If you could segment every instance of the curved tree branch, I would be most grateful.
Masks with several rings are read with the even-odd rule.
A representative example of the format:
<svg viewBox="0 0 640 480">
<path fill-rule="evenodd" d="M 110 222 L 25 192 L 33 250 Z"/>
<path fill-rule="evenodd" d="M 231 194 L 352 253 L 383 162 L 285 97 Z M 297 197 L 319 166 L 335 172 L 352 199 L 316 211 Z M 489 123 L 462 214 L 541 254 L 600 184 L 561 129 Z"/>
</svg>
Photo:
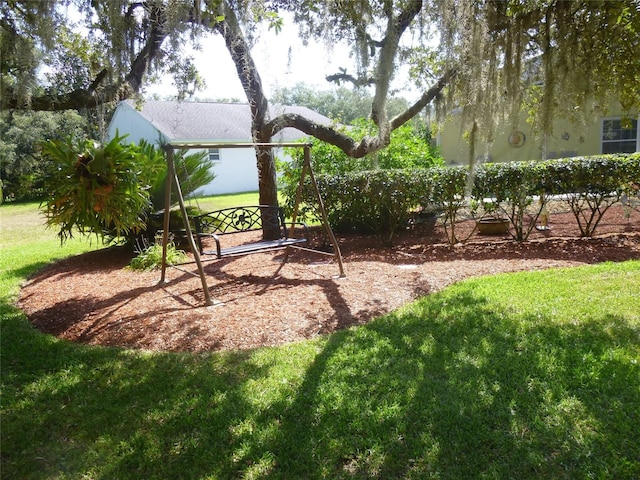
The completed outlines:
<svg viewBox="0 0 640 480">
<path fill-rule="evenodd" d="M 374 137 L 368 136 L 362 139 L 359 143 L 355 142 L 352 138 L 332 127 L 319 124 L 309 119 L 298 114 L 283 114 L 266 123 L 265 127 L 272 136 L 285 128 L 290 127 L 295 128 L 310 136 L 326 142 L 339 148 L 349 156 L 353 158 L 360 158 L 370 153 L 372 153 L 386 146 L 383 140 L 379 137 Z"/>
<path fill-rule="evenodd" d="M 389 141 L 386 137 L 380 136 L 375 137 L 367 136 L 357 144 L 352 138 L 332 127 L 319 124 L 297 114 L 283 114 L 266 123 L 264 127 L 270 137 L 274 136 L 283 129 L 288 127 L 295 128 L 310 136 L 326 142 L 339 148 L 347 155 L 354 158 L 360 158 L 368 154 L 373 153 L 388 145 Z M 390 120 L 390 129 L 395 130 L 419 113 L 423 108 L 436 98 L 455 76 L 456 70 L 452 69 L 444 73 L 435 85 L 423 94 L 419 100 L 402 113 Z"/>
<path fill-rule="evenodd" d="M 30 102 L 30 109 L 37 111 L 58 111 L 72 109 L 78 110 L 82 109 L 93 108 L 101 104 L 125 99 L 140 90 L 144 77 L 152 61 L 159 54 L 161 46 L 167 35 L 164 26 L 164 12 L 158 8 L 145 44 L 132 63 L 130 70 L 123 80 L 117 83 L 99 87 L 108 72 L 104 68 L 96 77 L 88 88 L 78 89 L 69 92 L 57 94 L 50 93 L 31 97 Z M 2 100 L 2 108 L 11 109 L 23 108 L 24 106 L 20 104 L 18 96 L 14 94 L 13 89 L 7 89 L 7 93 Z"/>
<path fill-rule="evenodd" d="M 406 110 L 392 119 L 390 121 L 392 131 L 398 128 L 416 115 L 437 97 L 442 91 L 453 79 L 456 76 L 457 70 L 452 68 L 444 73 L 436 83 L 436 84 L 423 94 L 418 101 L 417 101 Z"/>
<path fill-rule="evenodd" d="M 373 77 L 365 78 L 357 78 L 349 74 L 347 74 L 346 70 L 339 73 L 334 74 L 326 76 L 325 79 L 330 82 L 336 82 L 339 86 L 340 82 L 348 82 L 352 84 L 356 87 L 360 87 L 373 85 L 377 82 Z"/>
</svg>

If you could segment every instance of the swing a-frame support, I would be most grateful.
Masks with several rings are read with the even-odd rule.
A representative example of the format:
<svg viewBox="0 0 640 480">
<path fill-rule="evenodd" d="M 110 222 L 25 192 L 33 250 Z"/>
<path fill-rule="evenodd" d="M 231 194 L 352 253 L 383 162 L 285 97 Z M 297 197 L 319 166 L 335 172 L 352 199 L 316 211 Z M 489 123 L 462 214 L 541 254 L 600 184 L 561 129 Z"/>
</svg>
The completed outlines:
<svg viewBox="0 0 640 480">
<path fill-rule="evenodd" d="M 302 197 L 302 191 L 305 178 L 309 174 L 321 215 L 324 228 L 332 244 L 333 253 L 327 255 L 333 255 L 338 265 L 341 278 L 345 276 L 342 258 L 337 240 L 329 224 L 324 205 L 311 164 L 311 145 L 299 143 L 207 143 L 173 142 L 163 146 L 166 151 L 167 175 L 165 194 L 163 234 L 162 241 L 162 266 L 160 283 L 165 283 L 166 279 L 167 259 L 167 249 L 169 238 L 171 199 L 172 186 L 174 186 L 184 222 L 184 228 L 195 262 L 202 285 L 206 306 L 213 305 L 202 263 L 200 240 L 197 245 L 187 212 L 184 199 L 175 166 L 175 150 L 223 148 L 252 148 L 257 146 L 266 147 L 287 147 L 304 148 L 304 157 L 301 175 L 296 195 L 294 210 L 292 216 L 292 224 L 296 223 L 299 207 Z M 327 253 L 298 246 L 296 241 L 289 241 L 284 243 L 287 249 L 292 247 L 307 250 L 326 255 Z M 245 254 L 269 249 L 248 248 Z M 295 226 L 291 225 L 291 238 Z M 283 247 L 275 243 L 274 249 Z M 288 259 L 288 249 L 284 260 Z M 220 249 L 218 249 L 218 258 L 220 258 Z"/>
</svg>

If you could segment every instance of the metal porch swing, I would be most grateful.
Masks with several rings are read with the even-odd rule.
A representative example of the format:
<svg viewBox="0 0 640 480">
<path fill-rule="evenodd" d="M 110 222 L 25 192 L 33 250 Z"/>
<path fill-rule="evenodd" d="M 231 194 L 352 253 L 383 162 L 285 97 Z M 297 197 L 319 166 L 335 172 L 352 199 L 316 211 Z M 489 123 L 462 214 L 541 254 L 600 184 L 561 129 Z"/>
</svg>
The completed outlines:
<svg viewBox="0 0 640 480">
<path fill-rule="evenodd" d="M 162 265 L 160 283 L 165 283 L 167 264 L 167 247 L 169 240 L 171 198 L 172 185 L 176 187 L 176 194 L 183 218 L 187 240 L 192 251 L 202 285 L 206 306 L 213 305 L 202 263 L 201 255 L 214 255 L 218 258 L 225 256 L 241 255 L 286 248 L 285 263 L 290 248 L 297 248 L 321 254 L 334 256 L 339 268 L 339 278 L 345 277 L 343 261 L 337 240 L 329 224 L 324 205 L 311 164 L 311 143 L 207 143 L 173 142 L 163 146 L 166 152 L 167 170 L 162 243 Z M 274 148 L 291 147 L 304 149 L 304 159 L 291 222 L 285 224 L 283 215 L 279 207 L 269 206 L 241 207 L 219 210 L 223 220 L 207 218 L 208 213 L 196 220 L 196 232 L 194 233 L 190 223 L 174 161 L 175 150 L 196 149 L 248 148 L 256 146 Z M 273 219 L 282 230 L 284 236 L 279 240 L 256 242 L 245 246 L 222 249 L 216 235 L 211 235 L 216 241 L 216 251 L 204 251 L 201 239 L 202 234 L 201 225 L 217 223 L 220 228 L 239 224 L 248 225 L 247 229 L 241 231 L 255 230 L 256 218 L 265 216 L 265 211 L 270 215 L 265 218 Z M 321 214 L 323 225 L 333 247 L 333 253 L 303 247 L 302 243 L 306 240 L 294 238 L 293 234 L 302 197 L 302 188 L 308 171 Z M 286 231 L 290 225 L 290 234 Z"/>
</svg>

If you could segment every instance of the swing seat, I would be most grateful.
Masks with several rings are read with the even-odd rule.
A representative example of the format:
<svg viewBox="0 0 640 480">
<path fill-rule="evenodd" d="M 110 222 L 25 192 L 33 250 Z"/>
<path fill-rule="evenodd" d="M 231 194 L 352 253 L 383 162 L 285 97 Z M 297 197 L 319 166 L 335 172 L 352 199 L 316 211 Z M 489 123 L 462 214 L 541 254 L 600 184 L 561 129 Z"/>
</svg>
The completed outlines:
<svg viewBox="0 0 640 480">
<path fill-rule="evenodd" d="M 262 205 L 250 206 L 232 207 L 209 212 L 193 217 L 196 233 L 195 237 L 198 249 L 201 255 L 214 255 L 219 259 L 230 256 L 244 255 L 263 251 L 276 250 L 305 243 L 309 240 L 307 225 L 301 222 L 285 222 L 284 212 L 281 207 Z M 227 235 L 239 234 L 265 230 L 279 231 L 279 239 L 252 241 L 238 244 L 230 239 Z M 215 250 L 206 250 L 203 240 L 210 238 L 215 241 Z M 296 230 L 303 230 L 304 235 L 293 237 L 289 235 Z"/>
</svg>

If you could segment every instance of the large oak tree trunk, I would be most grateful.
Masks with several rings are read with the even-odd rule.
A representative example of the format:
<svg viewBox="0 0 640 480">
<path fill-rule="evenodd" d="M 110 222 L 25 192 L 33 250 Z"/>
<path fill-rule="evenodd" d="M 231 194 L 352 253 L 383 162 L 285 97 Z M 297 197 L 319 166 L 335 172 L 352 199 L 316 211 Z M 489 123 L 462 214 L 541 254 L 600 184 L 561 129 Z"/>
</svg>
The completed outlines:
<svg viewBox="0 0 640 480">
<path fill-rule="evenodd" d="M 259 73 L 251 55 L 249 46 L 244 36 L 234 11 L 226 2 L 221 2 L 220 13 L 225 20 L 216 24 L 216 29 L 223 37 L 228 50 L 234 62 L 238 76 L 241 82 L 251 109 L 252 129 L 252 140 L 257 144 L 255 148 L 257 161 L 259 197 L 260 204 L 278 206 L 276 169 L 275 162 L 271 148 L 258 144 L 271 143 L 272 133 L 264 127 L 269 119 L 268 101 L 265 97 Z M 278 238 L 280 234 L 279 228 L 263 222 L 263 237 L 268 240 Z"/>
<path fill-rule="evenodd" d="M 275 160 L 271 148 L 258 144 L 271 142 L 273 136 L 286 127 L 294 127 L 308 134 L 337 146 L 352 157 L 360 157 L 378 150 L 388 145 L 391 131 L 400 126 L 414 116 L 432 100 L 444 87 L 455 73 L 451 71 L 445 73 L 439 82 L 403 114 L 389 120 L 386 111 L 386 100 L 399 38 L 422 7 L 422 1 L 413 2 L 397 17 L 390 16 L 376 79 L 376 93 L 372 107 L 372 118 L 378 126 L 378 135 L 362 139 L 359 143 L 333 128 L 320 125 L 298 115 L 281 115 L 271 121 L 269 115 L 268 102 L 264 94 L 260 76 L 234 10 L 226 1 L 221 1 L 218 13 L 225 19 L 214 27 L 223 37 L 250 105 L 252 118 L 252 138 L 256 144 L 256 152 L 259 183 L 259 196 L 261 204 L 278 206 Z M 271 239 L 280 234 L 277 230 L 264 229 L 264 238 Z"/>
</svg>

